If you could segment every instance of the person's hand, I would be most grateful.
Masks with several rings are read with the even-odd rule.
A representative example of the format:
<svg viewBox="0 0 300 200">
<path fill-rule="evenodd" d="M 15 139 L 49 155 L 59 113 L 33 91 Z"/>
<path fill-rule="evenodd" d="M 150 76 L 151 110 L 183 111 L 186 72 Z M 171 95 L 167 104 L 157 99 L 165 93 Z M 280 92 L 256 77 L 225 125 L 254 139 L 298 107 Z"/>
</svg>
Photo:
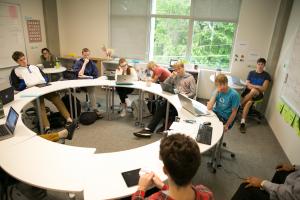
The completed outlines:
<svg viewBox="0 0 300 200">
<path fill-rule="evenodd" d="M 209 100 L 207 103 L 207 108 L 208 110 L 212 110 L 213 106 L 211 102 Z"/>
<path fill-rule="evenodd" d="M 223 126 L 223 131 L 226 132 L 227 132 L 229 128 L 228 127 L 226 124 Z"/>
<path fill-rule="evenodd" d="M 243 182 L 248 184 L 244 187 L 246 188 L 251 187 L 255 187 L 260 188 L 261 186 L 261 184 L 263 180 L 257 177 L 249 177 Z"/>
<path fill-rule="evenodd" d="M 84 59 L 84 64 L 87 64 L 89 61 L 89 59 L 87 58 Z"/>
<path fill-rule="evenodd" d="M 174 79 L 177 75 L 177 72 L 175 71 L 173 71 L 171 75 Z"/>
<path fill-rule="evenodd" d="M 276 171 L 285 171 L 289 172 L 295 170 L 294 166 L 289 164 L 280 164 L 276 166 Z"/>
<path fill-rule="evenodd" d="M 153 179 L 152 179 L 154 183 L 157 188 L 162 189 L 162 188 L 164 185 L 164 184 L 159 177 L 155 174 L 154 175 Z"/>
<path fill-rule="evenodd" d="M 149 187 L 153 184 L 153 180 L 154 174 L 153 172 L 149 173 L 145 173 L 144 175 L 140 176 L 138 186 L 138 190 L 146 191 L 148 187 Z"/>
</svg>

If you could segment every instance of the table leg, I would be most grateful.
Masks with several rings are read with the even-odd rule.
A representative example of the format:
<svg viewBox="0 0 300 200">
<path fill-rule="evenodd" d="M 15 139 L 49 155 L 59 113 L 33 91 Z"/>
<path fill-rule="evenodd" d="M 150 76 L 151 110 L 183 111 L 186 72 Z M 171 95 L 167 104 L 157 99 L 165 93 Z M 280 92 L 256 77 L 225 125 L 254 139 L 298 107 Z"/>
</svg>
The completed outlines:
<svg viewBox="0 0 300 200">
<path fill-rule="evenodd" d="M 41 114 L 41 110 L 40 99 L 39 96 L 36 100 L 37 108 L 37 114 L 39 122 L 39 126 L 40 132 L 42 135 L 44 132 L 43 124 Z"/>
<path fill-rule="evenodd" d="M 79 120 L 77 118 L 77 112 L 76 99 L 76 88 L 73 88 L 74 94 L 73 93 L 74 105 L 74 109 L 75 113 L 74 111 L 75 117 L 74 116 L 75 120 Z"/>
<path fill-rule="evenodd" d="M 68 90 L 69 98 L 70 112 L 71 118 L 74 119 L 73 112 L 73 108 L 72 97 L 72 93 L 70 87 Z"/>
<path fill-rule="evenodd" d="M 168 126 L 169 114 L 170 104 L 167 100 L 166 111 L 165 125 L 165 132 L 167 130 Z"/>
</svg>

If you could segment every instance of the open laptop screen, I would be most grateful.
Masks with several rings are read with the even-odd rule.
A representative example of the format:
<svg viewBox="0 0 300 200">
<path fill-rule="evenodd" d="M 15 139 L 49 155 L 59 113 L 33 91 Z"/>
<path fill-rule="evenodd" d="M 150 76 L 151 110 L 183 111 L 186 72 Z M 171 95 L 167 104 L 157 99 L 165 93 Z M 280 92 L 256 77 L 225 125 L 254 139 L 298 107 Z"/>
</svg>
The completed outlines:
<svg viewBox="0 0 300 200">
<path fill-rule="evenodd" d="M 16 126 L 17 121 L 19 116 L 17 112 L 16 112 L 11 106 L 7 117 L 6 124 L 7 128 L 9 129 L 11 133 L 13 133 Z"/>
</svg>

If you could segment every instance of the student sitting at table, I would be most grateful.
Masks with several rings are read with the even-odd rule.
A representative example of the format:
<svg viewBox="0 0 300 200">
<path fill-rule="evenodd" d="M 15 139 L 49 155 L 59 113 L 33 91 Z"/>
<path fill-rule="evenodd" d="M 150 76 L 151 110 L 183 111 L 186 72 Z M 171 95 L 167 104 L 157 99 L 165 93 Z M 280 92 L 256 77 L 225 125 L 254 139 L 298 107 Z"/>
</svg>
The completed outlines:
<svg viewBox="0 0 300 200">
<path fill-rule="evenodd" d="M 167 78 L 164 82 L 166 84 L 172 85 L 178 92 L 187 96 L 190 98 L 194 98 L 196 91 L 196 86 L 194 77 L 190 74 L 185 72 L 184 65 L 182 62 L 178 62 L 173 66 L 174 70 L 171 76 Z M 158 104 L 157 102 L 157 107 L 155 112 L 150 122 L 147 127 L 138 132 L 132 133 L 137 137 L 151 137 L 152 134 L 155 130 L 157 126 L 164 117 L 166 113 L 167 101 L 168 100 L 161 100 Z M 170 125 L 175 119 L 177 112 L 174 106 L 170 105 L 170 116 L 168 124 Z M 161 132 L 165 129 L 162 127 L 156 132 Z"/>
<path fill-rule="evenodd" d="M 163 67 L 157 65 L 154 61 L 150 61 L 147 65 L 147 69 L 153 72 L 151 79 L 151 81 L 155 83 L 159 81 L 160 82 L 164 82 L 170 75 L 171 77 L 171 72 L 167 69 Z"/>
<path fill-rule="evenodd" d="M 141 176 L 140 177 L 138 185 L 138 189 L 132 196 L 132 200 L 141 200 L 145 199 L 145 191 L 151 186 L 153 185 L 162 190 L 153 194 L 146 199 L 157 200 L 170 200 L 174 199 L 199 200 L 214 200 L 213 194 L 208 188 L 200 184 L 196 185 L 192 185 L 192 179 L 195 175 L 200 165 L 201 161 L 201 156 L 198 144 L 191 137 L 181 134 L 174 134 L 163 138 L 160 143 L 160 147 L 159 156 L 163 163 L 163 172 L 167 175 L 168 179 L 168 185 L 161 181 L 159 177 L 152 172 L 148 172 Z"/>
<path fill-rule="evenodd" d="M 267 89 L 271 80 L 271 77 L 264 69 L 266 62 L 267 61 L 263 58 L 258 58 L 256 66 L 256 70 L 250 71 L 247 78 L 246 83 L 246 87 L 241 95 L 243 98 L 241 102 L 241 103 L 243 110 L 241 122 L 240 127 L 240 132 L 242 133 L 246 133 L 246 118 L 251 107 L 254 102 L 263 99 L 264 93 Z"/>
<path fill-rule="evenodd" d="M 45 63 L 47 62 L 54 67 L 55 65 L 55 58 L 48 48 L 43 48 L 41 51 L 42 55 L 40 57 L 41 62 L 44 66 L 45 68 Z"/>
<path fill-rule="evenodd" d="M 47 79 L 44 73 L 37 67 L 33 65 L 28 65 L 24 53 L 19 51 L 15 51 L 12 56 L 13 60 L 19 64 L 19 66 L 12 70 L 10 78 L 10 82 L 12 86 L 13 86 L 15 90 L 20 91 L 25 90 L 25 89 L 39 84 L 43 84 L 47 83 Z M 57 92 L 53 92 L 40 97 L 41 115 L 43 127 L 45 132 L 48 133 L 50 132 L 50 125 L 49 121 L 47 117 L 44 99 L 45 98 L 52 102 L 58 110 L 67 121 L 66 128 L 69 134 L 73 135 L 74 130 L 76 126 L 76 123 L 74 123 L 65 105 L 62 101 L 58 93 Z M 62 138 L 67 137 L 65 131 L 57 134 L 54 138 Z M 48 137 L 52 137 L 53 135 Z M 68 137 L 71 138 L 71 136 Z M 44 136 L 47 137 L 49 136 Z"/>
<path fill-rule="evenodd" d="M 87 48 L 83 48 L 82 51 L 82 58 L 78 59 L 73 66 L 73 70 L 77 72 L 78 78 L 87 78 L 89 77 L 94 79 L 98 78 L 98 70 L 96 65 L 90 58 L 90 50 Z M 96 112 L 97 116 L 99 119 L 103 118 L 102 114 L 100 112 L 97 107 L 96 100 L 95 92 L 96 88 L 95 86 L 90 86 L 92 87 L 86 87 L 89 97 L 92 109 Z"/>
<path fill-rule="evenodd" d="M 234 121 L 238 110 L 240 99 L 238 92 L 228 86 L 228 80 L 225 74 L 219 74 L 215 79 L 215 84 L 217 88 L 217 89 L 212 96 L 210 100 L 207 104 L 207 109 L 209 110 L 213 110 L 216 114 L 220 121 L 223 122 L 224 126 L 224 132 L 225 132 L 232 127 Z"/>
<path fill-rule="evenodd" d="M 120 58 L 119 60 L 119 64 L 115 72 L 115 80 L 117 80 L 117 76 L 120 75 L 129 75 L 132 77 L 132 81 L 137 81 L 138 79 L 138 77 L 136 71 L 133 67 L 129 66 L 125 58 Z M 121 108 L 120 116 L 122 117 L 126 116 L 127 110 L 127 106 L 130 106 L 131 104 L 131 103 L 127 95 L 132 93 L 134 89 L 132 88 L 120 87 L 116 87 L 116 90 L 118 94 L 121 101 Z"/>
</svg>

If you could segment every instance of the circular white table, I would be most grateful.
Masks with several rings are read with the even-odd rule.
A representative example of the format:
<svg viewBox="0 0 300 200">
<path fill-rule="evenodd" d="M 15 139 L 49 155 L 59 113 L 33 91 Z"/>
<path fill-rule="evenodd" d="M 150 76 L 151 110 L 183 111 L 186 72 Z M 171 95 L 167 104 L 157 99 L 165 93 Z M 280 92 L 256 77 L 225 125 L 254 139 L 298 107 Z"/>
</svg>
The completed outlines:
<svg viewBox="0 0 300 200">
<path fill-rule="evenodd" d="M 143 146 L 136 148 L 118 152 L 95 154 L 95 148 L 74 147 L 48 141 L 38 136 L 24 125 L 20 116 L 15 131 L 15 136 L 6 140 L 0 141 L 0 165 L 5 171 L 14 177 L 22 181 L 35 186 L 43 188 L 62 191 L 75 192 L 84 191 L 84 200 L 107 199 L 112 199 L 131 195 L 137 188 L 137 186 L 128 188 L 123 179 L 121 173 L 129 170 L 140 168 L 144 168 L 152 170 L 164 180 L 167 178 L 163 173 L 162 168 L 162 163 L 159 159 L 159 141 Z M 178 115 L 182 120 L 187 119 L 193 119 L 197 121 L 194 125 L 186 124 L 185 129 L 172 130 L 172 132 L 180 132 L 195 137 L 198 130 L 199 123 L 206 121 L 210 121 L 213 127 L 212 142 L 211 146 L 199 143 L 201 153 L 205 152 L 216 145 L 222 136 L 223 130 L 223 125 L 215 115 L 208 116 L 196 117 L 182 108 L 177 95 L 170 94 L 162 91 L 160 85 L 151 83 L 151 87 L 147 87 L 144 82 L 137 82 L 133 85 L 123 87 L 130 87 L 153 93 L 161 96 L 167 99 L 178 110 Z M 26 105 L 40 96 L 52 92 L 70 88 L 93 86 L 105 86 L 114 87 L 116 86 L 114 81 L 95 79 L 90 80 L 82 80 L 60 81 L 54 82 L 49 86 L 41 88 L 33 87 L 25 90 L 17 94 L 14 101 L 4 106 L 4 110 L 6 115 L 11 105 L 19 114 L 22 109 Z M 0 123 L 4 123 L 4 119 L 0 119 Z"/>
<path fill-rule="evenodd" d="M 65 70 L 66 72 L 66 67 L 62 66 L 58 66 L 60 67 L 46 68 L 42 68 L 42 70 L 45 74 L 49 76 L 49 82 L 53 81 L 52 80 L 51 76 L 53 75 L 51 74 L 60 74 L 64 72 Z"/>
<path fill-rule="evenodd" d="M 239 90 L 245 89 L 244 88 L 246 84 L 245 82 L 237 77 L 234 78 L 239 79 L 240 83 L 238 84 L 234 83 L 233 80 L 232 76 L 228 75 L 226 75 L 228 79 L 228 83 L 229 87 L 230 87 L 234 89 Z M 215 75 L 213 73 L 210 77 L 210 81 L 214 83 L 215 79 Z"/>
</svg>

